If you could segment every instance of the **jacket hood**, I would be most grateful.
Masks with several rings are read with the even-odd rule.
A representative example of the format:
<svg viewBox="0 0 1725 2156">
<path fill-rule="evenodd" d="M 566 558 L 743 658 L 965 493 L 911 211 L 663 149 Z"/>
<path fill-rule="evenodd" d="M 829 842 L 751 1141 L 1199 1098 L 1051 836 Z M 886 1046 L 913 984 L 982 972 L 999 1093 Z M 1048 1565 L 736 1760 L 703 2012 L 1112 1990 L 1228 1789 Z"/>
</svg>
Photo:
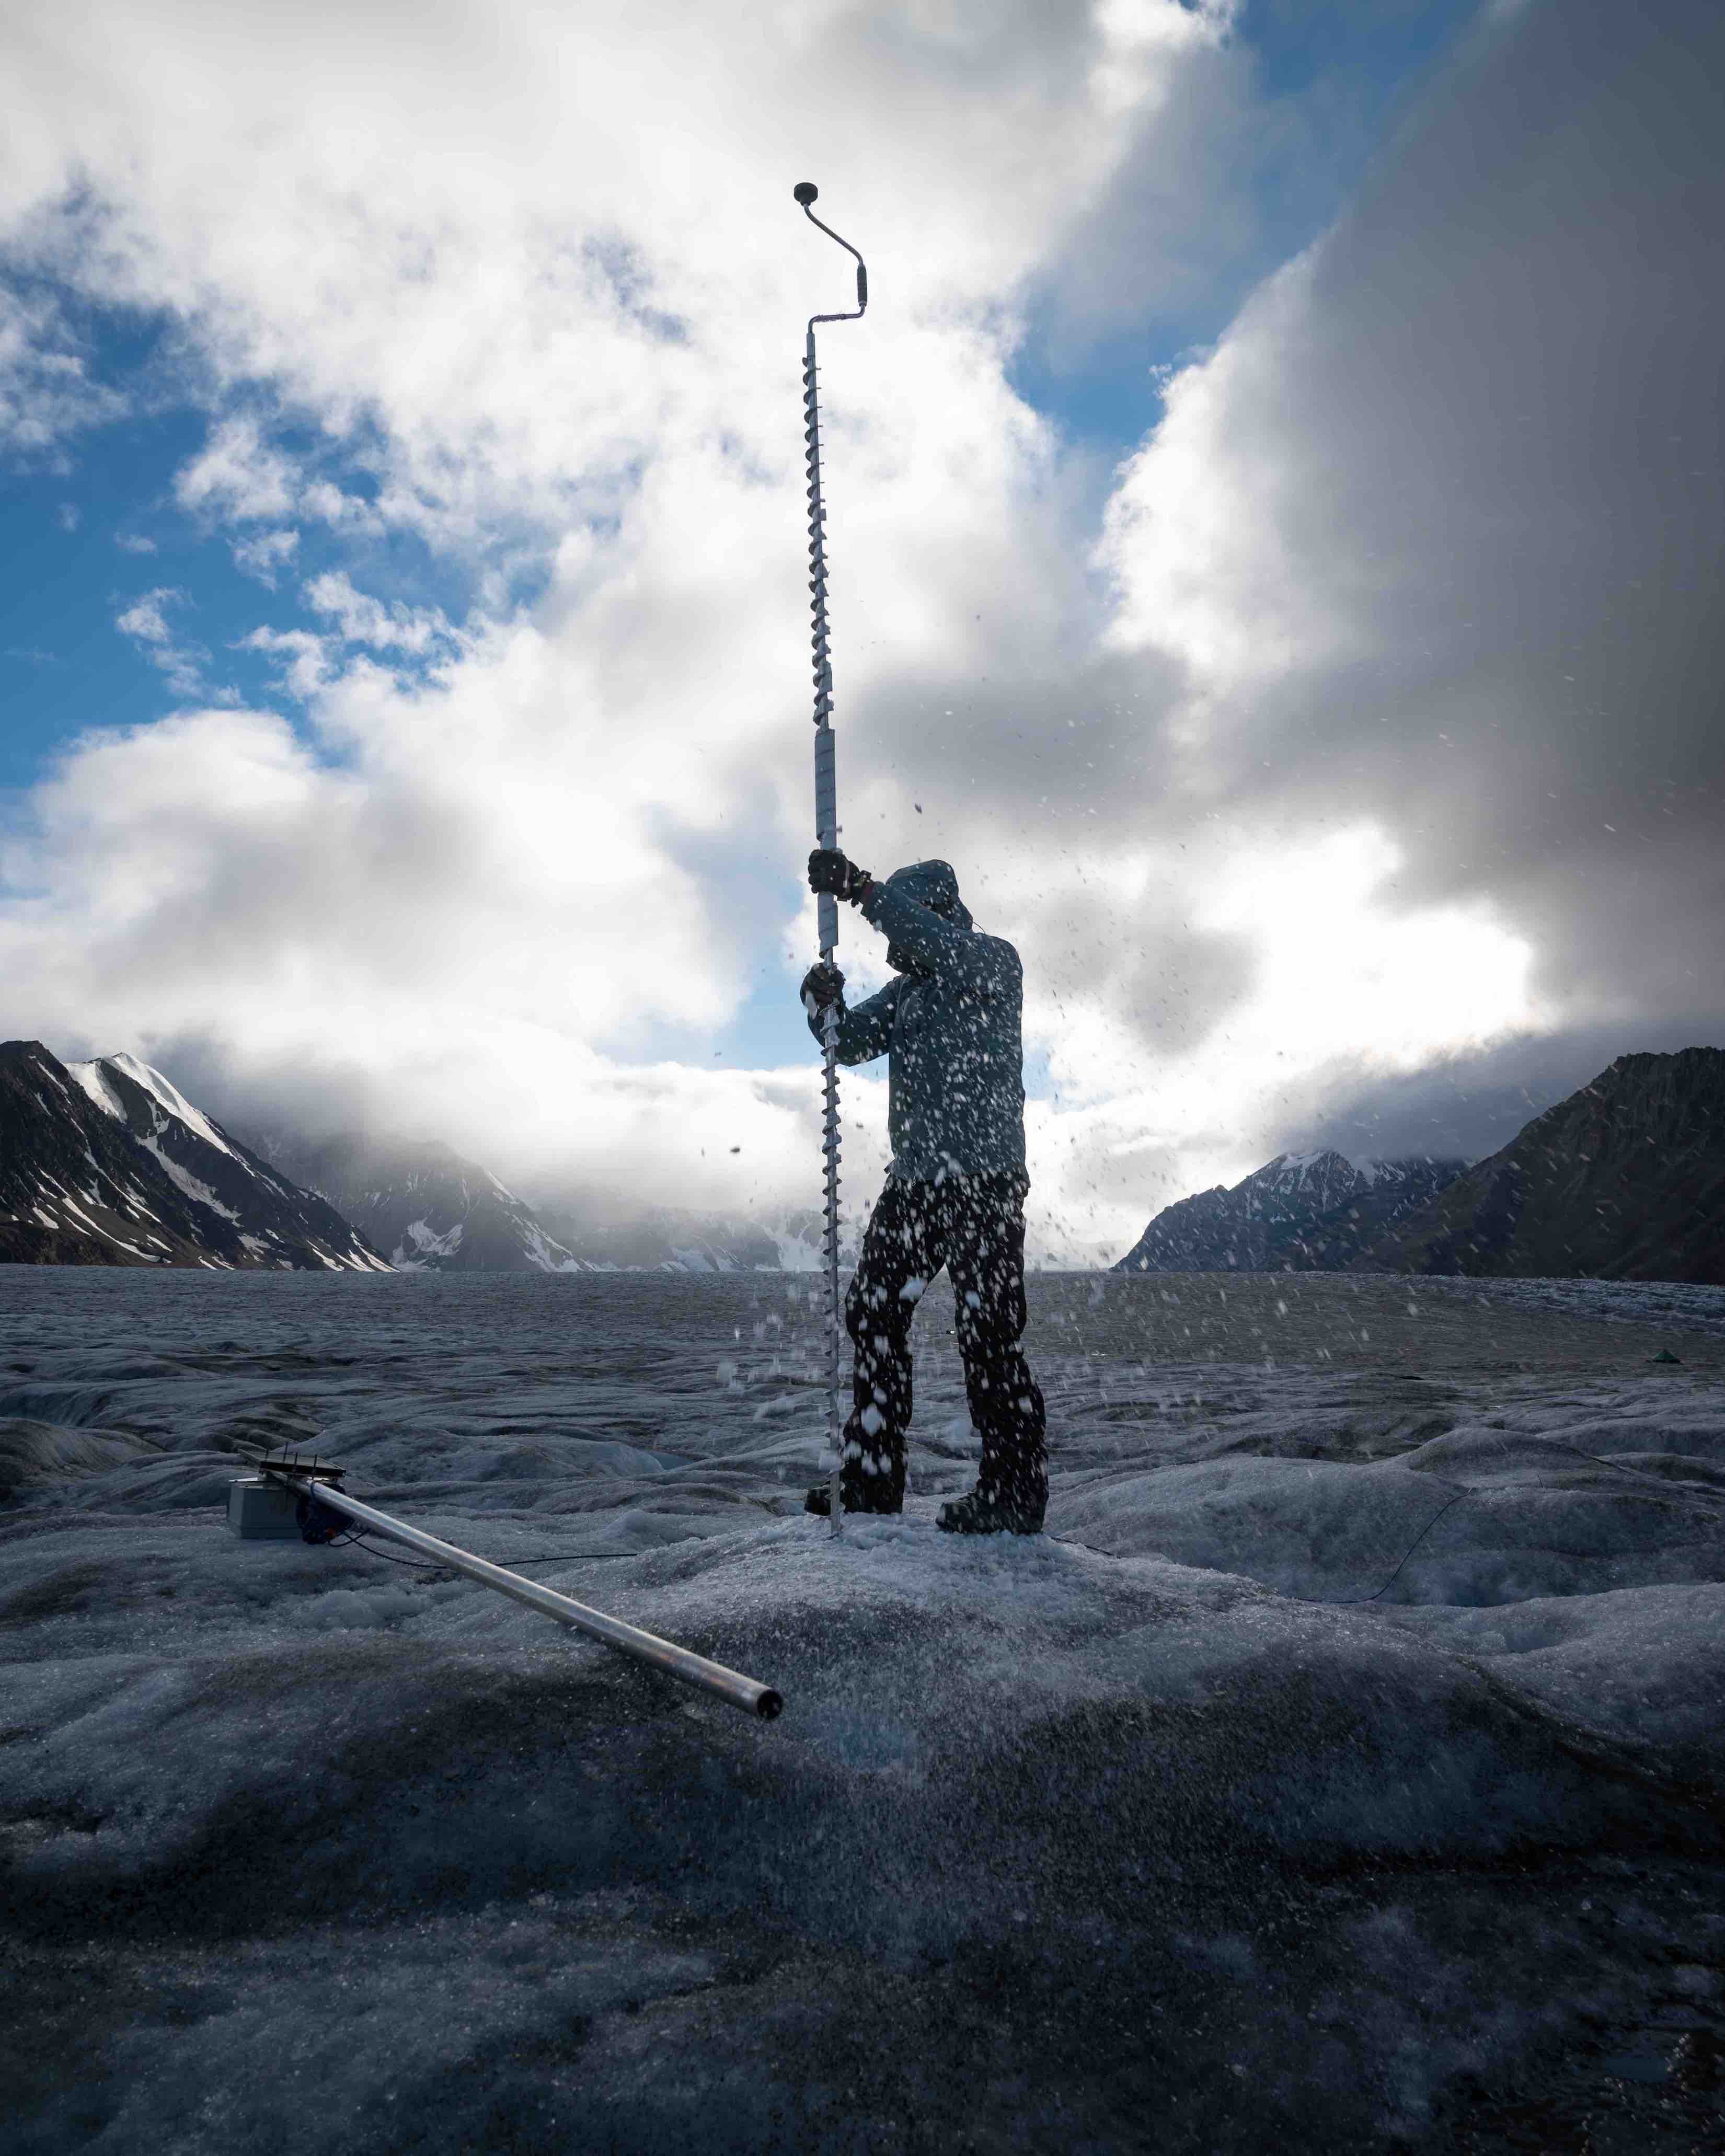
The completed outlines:
<svg viewBox="0 0 1725 2156">
<path fill-rule="evenodd" d="M 950 865 L 941 860 L 930 860 L 898 868 L 886 880 L 887 887 L 908 897 L 968 932 L 974 927 L 973 919 L 960 897 L 957 876 Z"/>
</svg>

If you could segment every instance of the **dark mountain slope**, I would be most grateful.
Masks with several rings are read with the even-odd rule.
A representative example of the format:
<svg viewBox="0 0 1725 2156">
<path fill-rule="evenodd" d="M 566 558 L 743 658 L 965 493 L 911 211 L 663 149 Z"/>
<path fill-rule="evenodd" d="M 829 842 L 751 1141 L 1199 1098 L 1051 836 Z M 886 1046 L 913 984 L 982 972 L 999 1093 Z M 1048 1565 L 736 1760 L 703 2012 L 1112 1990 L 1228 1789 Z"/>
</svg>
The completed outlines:
<svg viewBox="0 0 1725 2156">
<path fill-rule="evenodd" d="M 0 1044 L 0 1261 L 42 1264 L 163 1265 L 228 1269 L 388 1270 L 341 1216 L 316 1195 L 298 1190 L 187 1101 L 162 1075 L 127 1055 L 64 1065 L 39 1042 Z"/>
<path fill-rule="evenodd" d="M 203 1208 L 195 1212 L 157 1161 L 135 1144 L 112 1116 L 95 1106 L 65 1067 L 38 1041 L 0 1043 L 0 1261 L 112 1265 L 237 1264 L 244 1257 L 231 1226 Z"/>
<path fill-rule="evenodd" d="M 1465 1160 L 1420 1158 L 1372 1163 L 1363 1173 L 1372 1178 L 1351 1194 L 1282 1240 L 1272 1260 L 1272 1269 L 1347 1270 L 1395 1225 L 1425 1205 L 1466 1170 Z"/>
<path fill-rule="evenodd" d="M 298 1186 L 191 1103 L 159 1072 L 124 1053 L 67 1067 L 95 1105 L 114 1116 L 138 1145 L 158 1160 L 175 1187 L 232 1224 L 249 1262 L 297 1269 L 387 1270 L 377 1250 L 318 1193 Z"/>
<path fill-rule="evenodd" d="M 1407 1272 L 1725 1282 L 1725 1050 L 1696 1046 L 1673 1055 L 1625 1055 L 1584 1088 L 1532 1120 L 1508 1146 L 1470 1170 L 1357 1260 L 1358 1269 Z"/>
</svg>

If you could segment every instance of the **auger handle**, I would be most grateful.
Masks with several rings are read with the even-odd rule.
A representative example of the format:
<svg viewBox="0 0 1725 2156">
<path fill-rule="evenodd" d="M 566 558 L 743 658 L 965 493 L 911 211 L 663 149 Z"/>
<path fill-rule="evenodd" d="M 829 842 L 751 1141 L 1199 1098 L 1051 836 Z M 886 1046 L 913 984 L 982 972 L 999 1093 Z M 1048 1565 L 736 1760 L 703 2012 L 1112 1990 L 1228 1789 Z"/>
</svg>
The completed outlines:
<svg viewBox="0 0 1725 2156">
<path fill-rule="evenodd" d="M 865 311 L 868 302 L 867 268 L 859 250 L 813 213 L 812 204 L 818 198 L 819 191 L 814 182 L 798 182 L 793 190 L 793 198 L 803 208 L 808 220 L 850 254 L 856 262 L 856 308 L 853 312 L 816 315 L 809 317 L 809 328 L 818 322 L 860 319 Z"/>
</svg>

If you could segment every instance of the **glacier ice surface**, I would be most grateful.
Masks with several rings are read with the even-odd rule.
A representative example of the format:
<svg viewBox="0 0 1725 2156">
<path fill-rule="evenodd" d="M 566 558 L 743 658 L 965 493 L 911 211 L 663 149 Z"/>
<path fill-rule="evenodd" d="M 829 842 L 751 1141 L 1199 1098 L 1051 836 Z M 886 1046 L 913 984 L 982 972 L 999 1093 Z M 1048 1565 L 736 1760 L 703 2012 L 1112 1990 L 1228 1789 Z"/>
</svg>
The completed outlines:
<svg viewBox="0 0 1725 2156">
<path fill-rule="evenodd" d="M 945 1294 L 924 1298 L 907 1512 L 829 1533 L 799 1502 L 821 1460 L 820 1311 L 770 1276 L 0 1274 L 0 1830 L 13 2043 L 0 2076 L 12 2151 L 551 2148 L 1437 2148 L 1518 2146 L 1502 2121 L 1555 2087 L 1625 2107 L 1643 2148 L 1677 2147 L 1725 2023 L 1719 1801 L 1725 1771 L 1725 1420 L 1716 1304 L 1677 1306 L 1684 1368 L 1655 1374 L 1619 1297 L 1538 1296 L 1469 1361 L 1475 1303 L 1394 1282 L 1289 1286 L 1034 1281 L 1030 1348 L 1050 1399 L 1052 1532 L 1039 1539 L 943 1537 L 932 1511 L 974 1471 Z M 459 1578 L 390 1564 L 366 1548 L 234 1543 L 219 1512 L 238 1440 L 321 1450 L 382 1508 L 778 1685 L 783 1719 L 754 1725 Z M 1202 1308 L 1240 1352 L 1182 1358 Z"/>
</svg>

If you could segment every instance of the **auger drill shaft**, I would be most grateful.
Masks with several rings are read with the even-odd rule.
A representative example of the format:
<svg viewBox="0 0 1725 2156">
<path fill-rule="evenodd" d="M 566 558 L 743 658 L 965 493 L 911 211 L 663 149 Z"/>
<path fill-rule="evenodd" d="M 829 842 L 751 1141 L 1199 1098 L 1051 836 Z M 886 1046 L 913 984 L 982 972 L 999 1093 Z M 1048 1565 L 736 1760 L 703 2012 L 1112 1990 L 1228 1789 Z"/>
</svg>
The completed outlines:
<svg viewBox="0 0 1725 2156">
<path fill-rule="evenodd" d="M 834 737 L 831 726 L 832 680 L 827 600 L 815 328 L 818 322 L 860 318 L 867 305 L 867 270 L 858 251 L 812 213 L 818 192 L 813 183 L 801 182 L 793 193 L 810 222 L 851 253 L 857 263 L 857 308 L 851 313 L 814 316 L 806 326 L 803 384 L 812 627 L 816 834 L 819 847 L 838 847 Z M 840 1490 L 843 1419 L 840 1408 L 840 1346 L 843 1332 L 839 1255 L 839 1124 L 837 1050 L 839 1009 L 834 1002 L 824 1013 L 823 1162 L 824 1216 L 823 1255 L 826 1283 L 825 1337 L 829 1439 L 831 1448 L 830 1519 L 834 1533 L 842 1530 Z M 837 901 L 829 894 L 818 898 L 818 940 L 822 962 L 833 963 L 838 942 Z"/>
<path fill-rule="evenodd" d="M 815 755 L 815 816 L 817 843 L 824 849 L 838 845 L 834 737 L 830 723 L 831 680 L 819 452 L 818 391 L 814 331 L 812 322 L 807 331 L 803 378 L 807 454 Z M 837 1051 L 839 1013 L 836 1003 L 827 1005 L 823 1019 L 824 1075 L 822 1141 L 824 1218 L 822 1250 L 827 1289 L 825 1337 L 829 1440 L 831 1455 L 830 1514 L 835 1532 L 842 1528 L 839 1480 L 842 1447 L 839 1209 L 840 1144 Z M 818 939 L 822 962 L 833 963 L 838 940 L 837 900 L 824 893 L 818 897 Z"/>
</svg>

